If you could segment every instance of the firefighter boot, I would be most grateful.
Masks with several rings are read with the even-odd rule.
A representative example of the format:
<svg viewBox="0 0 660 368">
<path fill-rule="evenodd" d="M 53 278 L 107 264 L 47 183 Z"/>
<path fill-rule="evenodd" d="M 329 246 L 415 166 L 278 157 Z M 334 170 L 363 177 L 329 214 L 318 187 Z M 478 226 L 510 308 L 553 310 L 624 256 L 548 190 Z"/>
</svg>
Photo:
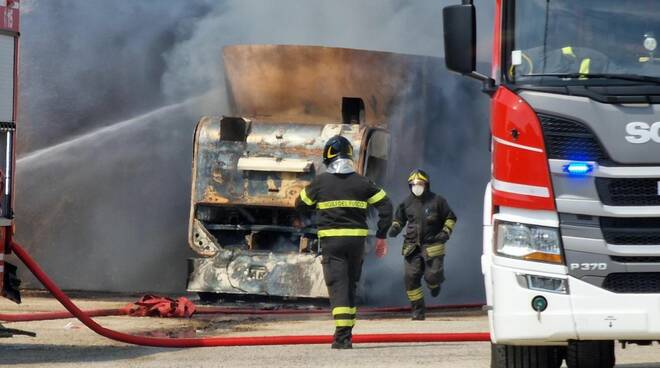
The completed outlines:
<svg viewBox="0 0 660 368">
<path fill-rule="evenodd" d="M 424 302 L 425 301 L 422 300 L 415 302 L 412 303 L 412 320 L 419 321 L 425 320 L 425 307 Z"/>
<path fill-rule="evenodd" d="M 437 297 L 440 293 L 441 289 L 440 285 L 436 285 L 438 286 L 429 286 L 430 292 L 432 297 Z"/>
<path fill-rule="evenodd" d="M 334 336 L 334 340 L 332 344 L 332 349 L 352 349 L 352 327 L 336 327 Z"/>
</svg>

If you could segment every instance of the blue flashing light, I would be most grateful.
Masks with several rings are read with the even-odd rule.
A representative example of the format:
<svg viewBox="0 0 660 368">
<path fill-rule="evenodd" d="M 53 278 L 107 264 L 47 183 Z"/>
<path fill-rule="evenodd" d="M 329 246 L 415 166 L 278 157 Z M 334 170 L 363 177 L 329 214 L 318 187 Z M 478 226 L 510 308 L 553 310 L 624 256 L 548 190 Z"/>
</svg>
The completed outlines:
<svg viewBox="0 0 660 368">
<path fill-rule="evenodd" d="M 589 174 L 593 169 L 593 165 L 587 163 L 581 162 L 573 162 L 569 164 L 564 166 L 564 171 L 571 175 L 579 176 L 583 176 Z"/>
</svg>

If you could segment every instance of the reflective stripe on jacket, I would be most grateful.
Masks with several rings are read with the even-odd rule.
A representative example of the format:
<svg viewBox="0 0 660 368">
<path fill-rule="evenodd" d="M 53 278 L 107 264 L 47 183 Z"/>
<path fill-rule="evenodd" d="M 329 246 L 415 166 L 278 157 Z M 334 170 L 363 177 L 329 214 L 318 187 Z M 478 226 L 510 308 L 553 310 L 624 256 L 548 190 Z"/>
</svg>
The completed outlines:
<svg viewBox="0 0 660 368">
<path fill-rule="evenodd" d="M 385 191 L 367 178 L 356 173 L 344 174 L 334 174 L 324 173 L 317 176 L 307 187 L 302 190 L 296 203 L 297 209 L 315 209 L 317 213 L 317 226 L 319 230 L 318 234 L 319 238 L 333 236 L 364 236 L 368 234 L 367 218 L 369 206 L 375 206 L 379 213 L 378 229 L 375 235 L 379 238 L 385 238 L 392 219 L 392 205 Z"/>
</svg>

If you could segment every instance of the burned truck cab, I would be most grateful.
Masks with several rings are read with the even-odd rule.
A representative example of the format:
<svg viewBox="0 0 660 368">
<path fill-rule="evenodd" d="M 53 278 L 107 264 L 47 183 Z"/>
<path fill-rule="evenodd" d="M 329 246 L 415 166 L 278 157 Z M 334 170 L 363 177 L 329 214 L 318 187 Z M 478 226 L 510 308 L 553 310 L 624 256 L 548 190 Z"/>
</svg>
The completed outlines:
<svg viewBox="0 0 660 368">
<path fill-rule="evenodd" d="M 188 291 L 297 297 L 327 298 L 319 254 L 319 244 L 313 222 L 300 216 L 294 208 L 295 201 L 302 189 L 325 169 L 321 161 L 323 147 L 327 139 L 338 134 L 349 139 L 360 156 L 355 158 L 358 169 L 363 172 L 367 164 L 373 163 L 371 175 L 376 175 L 386 159 L 387 149 L 371 150 L 372 155 L 368 156 L 364 144 L 370 134 L 386 144 L 385 132 L 354 124 L 299 124 L 260 122 L 238 117 L 203 117 L 196 128 L 193 170 L 193 195 L 189 241 L 192 249 L 202 257 L 189 259 Z"/>
<path fill-rule="evenodd" d="M 406 93 L 424 97 L 422 83 L 427 77 L 426 70 L 436 62 L 430 58 L 382 52 L 312 46 L 280 45 L 237 45 L 223 48 L 223 62 L 229 106 L 225 116 L 209 116 L 201 118 L 195 130 L 189 232 L 189 245 L 197 255 L 189 260 L 187 291 L 208 294 L 239 294 L 307 298 L 328 298 L 322 272 L 320 250 L 313 218 L 305 217 L 295 211 L 295 202 L 301 190 L 323 171 L 322 152 L 325 142 L 338 133 L 350 140 L 354 147 L 356 171 L 383 185 L 388 171 L 389 123 L 401 116 L 417 119 L 424 117 L 406 113 Z M 419 147 L 420 137 L 399 135 L 396 140 L 411 147 Z M 411 104 L 408 110 L 415 111 L 418 104 Z"/>
</svg>

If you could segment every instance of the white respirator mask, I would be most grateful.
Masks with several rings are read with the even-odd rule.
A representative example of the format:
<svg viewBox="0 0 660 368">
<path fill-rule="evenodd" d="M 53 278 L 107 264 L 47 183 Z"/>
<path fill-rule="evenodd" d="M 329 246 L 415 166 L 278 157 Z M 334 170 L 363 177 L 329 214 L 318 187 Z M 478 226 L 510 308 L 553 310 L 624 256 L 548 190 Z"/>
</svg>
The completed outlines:
<svg viewBox="0 0 660 368">
<path fill-rule="evenodd" d="M 425 185 L 421 184 L 413 184 L 411 188 L 412 193 L 416 196 L 419 197 L 424 193 L 425 189 Z"/>
</svg>

